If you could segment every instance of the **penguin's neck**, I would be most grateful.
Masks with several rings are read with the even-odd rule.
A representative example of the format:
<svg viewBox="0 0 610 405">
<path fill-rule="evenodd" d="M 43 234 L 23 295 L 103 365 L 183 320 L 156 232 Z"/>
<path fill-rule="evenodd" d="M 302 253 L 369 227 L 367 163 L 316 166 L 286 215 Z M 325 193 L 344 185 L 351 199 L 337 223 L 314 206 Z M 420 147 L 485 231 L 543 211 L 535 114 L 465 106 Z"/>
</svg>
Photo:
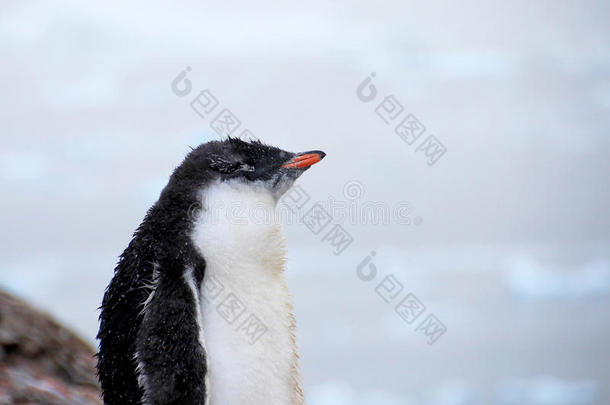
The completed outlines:
<svg viewBox="0 0 610 405">
<path fill-rule="evenodd" d="M 202 196 L 202 209 L 193 233 L 193 240 L 206 262 L 206 269 L 201 291 L 202 299 L 201 323 L 206 346 L 208 369 L 207 382 L 211 404 L 303 404 L 303 399 L 295 338 L 295 321 L 290 297 L 284 277 L 285 261 L 284 242 L 280 226 L 275 220 L 275 198 L 262 188 L 252 188 L 233 183 L 219 183 L 207 188 Z"/>
</svg>

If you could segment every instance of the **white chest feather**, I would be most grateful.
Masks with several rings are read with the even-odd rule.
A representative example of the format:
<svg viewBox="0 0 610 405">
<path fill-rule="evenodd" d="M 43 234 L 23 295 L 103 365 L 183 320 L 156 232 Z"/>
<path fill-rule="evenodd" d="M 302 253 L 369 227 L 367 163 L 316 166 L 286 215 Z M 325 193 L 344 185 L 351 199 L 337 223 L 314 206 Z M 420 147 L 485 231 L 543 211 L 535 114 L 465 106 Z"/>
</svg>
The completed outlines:
<svg viewBox="0 0 610 405">
<path fill-rule="evenodd" d="M 284 277 L 285 253 L 281 228 L 274 222 L 275 200 L 269 193 L 228 183 L 220 183 L 206 190 L 203 208 L 193 235 L 193 241 L 207 262 L 202 291 L 201 323 L 207 353 L 208 371 L 207 385 L 210 405 L 304 404 L 298 366 L 298 357 L 294 335 L 295 325 L 291 302 Z"/>
</svg>

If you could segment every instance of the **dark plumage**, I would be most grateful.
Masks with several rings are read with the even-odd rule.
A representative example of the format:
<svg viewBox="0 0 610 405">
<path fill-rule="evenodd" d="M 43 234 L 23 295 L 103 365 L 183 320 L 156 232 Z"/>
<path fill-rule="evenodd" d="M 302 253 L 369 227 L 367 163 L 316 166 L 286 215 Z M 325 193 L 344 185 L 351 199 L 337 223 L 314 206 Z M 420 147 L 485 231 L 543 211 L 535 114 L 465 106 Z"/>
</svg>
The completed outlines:
<svg viewBox="0 0 610 405">
<path fill-rule="evenodd" d="M 198 293 L 204 276 L 206 265 L 204 257 L 194 248 L 191 238 L 194 223 L 193 210 L 199 203 L 199 192 L 215 180 L 241 179 L 245 182 L 260 181 L 270 182 L 276 187 L 282 187 L 283 179 L 296 178 L 305 168 L 291 168 L 281 167 L 298 155 L 256 142 L 248 142 L 231 138 L 224 141 L 209 142 L 192 150 L 171 176 L 167 185 L 134 234 L 131 242 L 122 254 L 103 299 L 98 337 L 100 343 L 97 367 L 105 404 L 112 405 L 140 404 L 144 397 L 149 404 L 203 404 L 206 394 L 204 379 L 206 372 L 206 355 L 198 340 L 195 300 L 183 276 L 186 269 L 191 269 Z"/>
</svg>

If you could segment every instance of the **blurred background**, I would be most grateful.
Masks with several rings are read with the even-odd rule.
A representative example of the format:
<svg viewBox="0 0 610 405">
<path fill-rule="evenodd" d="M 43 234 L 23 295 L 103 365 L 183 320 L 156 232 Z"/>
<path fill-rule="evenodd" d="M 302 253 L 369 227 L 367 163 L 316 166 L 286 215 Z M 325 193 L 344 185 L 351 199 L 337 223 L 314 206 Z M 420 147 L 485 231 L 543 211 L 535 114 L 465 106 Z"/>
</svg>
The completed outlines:
<svg viewBox="0 0 610 405">
<path fill-rule="evenodd" d="M 145 214 L 191 146 L 219 138 L 214 121 L 226 107 L 240 123 L 233 135 L 249 130 L 254 137 L 291 151 L 323 149 L 329 156 L 298 181 L 308 198 L 303 213 L 319 202 L 333 218 L 327 228 L 315 235 L 300 217 L 285 222 L 289 253 L 288 278 L 296 309 L 305 388 L 309 404 L 541 405 L 610 403 L 610 214 L 610 165 L 607 153 L 610 142 L 610 3 L 589 1 L 389 2 L 172 2 L 27 1 L 0 3 L 0 115 L 3 129 L 0 147 L 0 256 L 0 286 L 43 308 L 95 345 L 99 304 L 117 259 Z M 196 112 L 191 104 L 205 89 L 219 103 L 208 115 Z M 400 317 L 398 307 L 414 296 L 425 309 L 416 319 Z M 326 234 L 338 223 L 352 243 L 336 246 Z M 358 268 L 378 270 L 368 282 L 358 275 Z M 371 207 L 386 220 L 367 220 Z"/>
</svg>

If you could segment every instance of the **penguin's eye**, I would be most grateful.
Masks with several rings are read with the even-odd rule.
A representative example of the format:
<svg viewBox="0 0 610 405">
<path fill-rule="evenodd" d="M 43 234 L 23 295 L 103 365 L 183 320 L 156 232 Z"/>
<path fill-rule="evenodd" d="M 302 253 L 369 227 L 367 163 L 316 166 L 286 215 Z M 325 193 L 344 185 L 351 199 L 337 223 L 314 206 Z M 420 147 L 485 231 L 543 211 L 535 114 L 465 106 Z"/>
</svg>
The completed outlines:
<svg viewBox="0 0 610 405">
<path fill-rule="evenodd" d="M 225 174 L 230 174 L 234 173 L 238 171 L 243 172 L 254 172 L 256 167 L 240 162 L 236 162 L 230 161 L 218 156 L 212 156 L 210 163 L 210 168 L 220 173 Z"/>
<path fill-rule="evenodd" d="M 253 172 L 255 171 L 255 167 L 249 165 L 244 163 L 241 163 L 239 167 L 239 170 L 243 172 Z"/>
<path fill-rule="evenodd" d="M 220 173 L 225 174 L 230 174 L 234 172 L 239 168 L 240 164 L 239 162 L 234 162 L 230 161 L 215 155 L 210 158 L 210 168 Z"/>
</svg>

